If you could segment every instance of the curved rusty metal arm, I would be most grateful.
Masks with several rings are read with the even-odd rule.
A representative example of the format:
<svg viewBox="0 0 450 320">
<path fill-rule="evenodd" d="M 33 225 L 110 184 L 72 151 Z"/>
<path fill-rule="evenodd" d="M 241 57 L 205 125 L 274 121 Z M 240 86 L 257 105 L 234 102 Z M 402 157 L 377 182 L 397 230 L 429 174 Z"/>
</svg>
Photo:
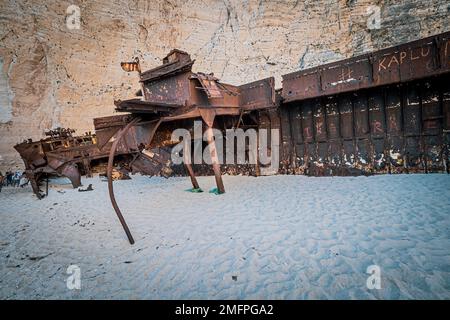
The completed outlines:
<svg viewBox="0 0 450 320">
<path fill-rule="evenodd" d="M 126 234 L 130 243 L 130 244 L 134 244 L 134 240 L 129 229 L 121 212 L 118 206 L 114 195 L 113 186 L 112 175 L 113 163 L 116 149 L 118 144 L 123 137 L 129 129 L 131 127 L 137 123 L 141 118 L 135 118 L 122 129 L 117 136 L 115 141 L 114 141 L 109 154 L 107 172 L 109 193 L 112 205 Z M 155 125 L 150 135 L 149 144 L 150 144 L 159 126 L 163 119 L 160 119 Z"/>
<path fill-rule="evenodd" d="M 130 244 L 134 244 L 134 240 L 122 214 L 116 202 L 113 189 L 112 174 L 113 163 L 116 149 L 118 144 L 123 137 L 129 129 L 129 128 L 135 124 L 141 119 L 135 118 L 122 129 L 117 136 L 115 141 L 113 143 L 109 154 L 107 170 L 108 184 L 109 193 L 112 205 L 126 234 L 130 243 Z"/>
</svg>

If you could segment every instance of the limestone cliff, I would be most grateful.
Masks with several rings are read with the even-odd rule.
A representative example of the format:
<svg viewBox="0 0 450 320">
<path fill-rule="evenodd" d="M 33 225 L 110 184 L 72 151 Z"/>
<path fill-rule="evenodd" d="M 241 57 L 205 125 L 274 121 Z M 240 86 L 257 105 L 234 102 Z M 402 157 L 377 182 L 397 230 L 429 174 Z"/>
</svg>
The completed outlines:
<svg viewBox="0 0 450 320">
<path fill-rule="evenodd" d="M 450 30 L 450 5 L 448 0 L 402 0 L 392 1 L 370 0 L 292 0 L 284 1 L 245 0 L 157 0 L 73 1 L 39 0 L 1 0 L 0 8 L 0 170 L 22 163 L 12 146 L 26 138 L 41 139 L 45 130 L 57 126 L 76 128 L 79 134 L 93 129 L 92 121 L 94 117 L 113 114 L 114 110 L 113 99 L 132 97 L 138 87 L 136 74 L 128 74 L 120 69 L 120 62 L 138 56 L 144 69 L 161 64 L 161 58 L 174 47 L 188 51 L 196 62 L 194 70 L 212 72 L 224 81 L 235 84 L 239 84 L 273 75 L 279 88 L 282 74 L 394 45 Z M 73 4 L 80 8 L 80 29 L 69 29 L 66 24 L 67 8 Z M 378 6 L 380 10 L 381 24 L 379 29 L 369 28 L 368 19 L 372 17 L 370 6 Z"/>
</svg>

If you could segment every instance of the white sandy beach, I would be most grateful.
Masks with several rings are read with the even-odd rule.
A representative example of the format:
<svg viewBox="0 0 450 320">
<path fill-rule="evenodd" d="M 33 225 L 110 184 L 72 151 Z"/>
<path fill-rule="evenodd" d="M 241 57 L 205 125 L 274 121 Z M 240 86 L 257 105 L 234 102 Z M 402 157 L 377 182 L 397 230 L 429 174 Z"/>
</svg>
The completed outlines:
<svg viewBox="0 0 450 320">
<path fill-rule="evenodd" d="M 79 192 L 68 184 L 60 185 L 53 181 L 47 198 L 38 201 L 29 188 L 22 189 L 4 188 L 0 194 L 0 299 L 99 299 L 108 298 L 129 299 L 363 299 L 450 299 L 450 176 L 443 174 L 424 175 L 390 175 L 366 177 L 329 177 L 319 178 L 300 176 L 245 177 L 225 176 L 224 181 L 228 193 L 218 196 L 207 192 L 196 194 L 183 191 L 191 186 L 188 178 L 154 178 L 135 176 L 130 180 L 115 182 L 116 197 L 136 241 L 134 246 L 129 244 L 109 201 L 106 182 L 97 177 L 82 180 L 84 185 L 93 184 L 94 192 Z M 69 290 L 66 285 L 67 269 L 72 263 L 81 269 L 81 290 Z M 381 268 L 381 289 L 368 290 L 366 268 L 374 263 Z M 200 186 L 207 191 L 215 186 L 213 177 L 199 177 Z"/>
</svg>

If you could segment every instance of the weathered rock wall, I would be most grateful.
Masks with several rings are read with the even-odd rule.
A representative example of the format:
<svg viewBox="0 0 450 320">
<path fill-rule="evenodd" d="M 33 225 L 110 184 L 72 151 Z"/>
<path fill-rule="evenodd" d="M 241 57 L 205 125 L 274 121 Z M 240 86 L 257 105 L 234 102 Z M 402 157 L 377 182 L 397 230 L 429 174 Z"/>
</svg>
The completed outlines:
<svg viewBox="0 0 450 320">
<path fill-rule="evenodd" d="M 120 69 L 120 62 L 138 56 L 144 69 L 159 65 L 163 56 L 173 48 L 187 50 L 196 61 L 193 70 L 213 72 L 224 81 L 239 84 L 274 75 L 280 88 L 282 74 L 394 45 L 450 30 L 450 3 L 446 0 L 400 0 L 396 1 L 362 0 L 309 0 L 269 1 L 257 0 L 149 1 L 135 0 L 111 1 L 1 0 L 0 8 L 0 171 L 22 163 L 12 146 L 26 138 L 40 139 L 46 129 L 58 126 L 73 127 L 80 133 L 93 129 L 92 118 L 114 113 L 113 100 L 132 97 L 138 88 L 136 74 L 127 74 Z M 73 3 L 81 9 L 80 29 L 70 30 L 66 25 L 66 10 Z M 368 29 L 368 8 L 374 4 L 381 9 L 381 29 Z"/>
</svg>

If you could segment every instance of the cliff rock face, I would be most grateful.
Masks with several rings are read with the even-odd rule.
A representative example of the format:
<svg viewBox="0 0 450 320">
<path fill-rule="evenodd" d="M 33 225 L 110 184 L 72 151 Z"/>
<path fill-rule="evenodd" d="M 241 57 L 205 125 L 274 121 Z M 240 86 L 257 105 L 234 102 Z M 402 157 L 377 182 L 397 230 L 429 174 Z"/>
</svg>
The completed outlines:
<svg viewBox="0 0 450 320">
<path fill-rule="evenodd" d="M 0 8 L 0 170 L 23 164 L 12 146 L 26 138 L 41 139 L 45 130 L 59 126 L 71 127 L 82 133 L 93 129 L 92 119 L 99 116 L 110 115 L 114 112 L 113 99 L 131 98 L 138 89 L 137 74 L 123 72 L 119 63 L 139 56 L 143 70 L 162 64 L 161 58 L 173 48 L 185 49 L 196 61 L 194 71 L 212 72 L 227 83 L 240 84 L 270 76 L 276 76 L 277 87 L 281 87 L 281 75 L 301 69 L 345 58 L 450 30 L 450 5 L 448 0 L 400 0 L 392 1 L 370 0 L 220 0 L 151 0 L 92 1 L 20 0 L 1 0 Z M 80 29 L 71 29 L 66 26 L 67 8 L 73 4 L 80 8 Z M 374 6 L 380 8 L 380 29 L 371 28 L 367 20 L 373 18 Z"/>
</svg>

